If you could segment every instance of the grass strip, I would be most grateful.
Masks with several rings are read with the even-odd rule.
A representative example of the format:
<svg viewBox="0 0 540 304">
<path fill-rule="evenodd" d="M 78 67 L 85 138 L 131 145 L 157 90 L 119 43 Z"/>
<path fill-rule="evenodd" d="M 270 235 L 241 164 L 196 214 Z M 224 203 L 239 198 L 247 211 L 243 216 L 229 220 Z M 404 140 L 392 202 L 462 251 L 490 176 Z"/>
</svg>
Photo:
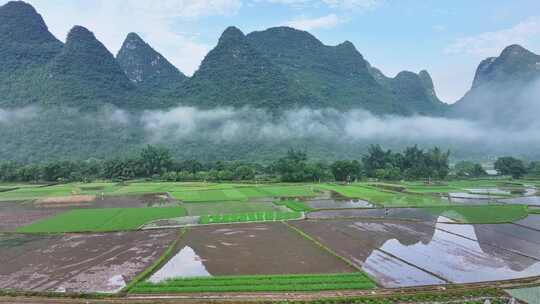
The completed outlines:
<svg viewBox="0 0 540 304">
<path fill-rule="evenodd" d="M 473 224 L 488 224 L 511 223 L 527 217 L 530 212 L 528 207 L 524 205 L 465 205 L 461 206 L 445 206 L 424 208 L 428 211 L 434 214 L 447 217 L 460 223 Z"/>
<path fill-rule="evenodd" d="M 280 206 L 284 206 L 293 211 L 298 212 L 306 212 L 314 210 L 314 209 L 308 206 L 305 202 L 293 200 L 286 200 L 282 201 L 278 201 L 274 202 L 275 205 Z"/>
<path fill-rule="evenodd" d="M 210 224 L 233 223 L 256 222 L 280 221 L 298 219 L 302 217 L 302 212 L 252 212 L 250 213 L 235 213 L 231 214 L 211 215 L 204 215 L 200 217 L 199 222 L 201 224 Z"/>
<path fill-rule="evenodd" d="M 173 256 L 176 246 L 182 237 L 187 231 L 187 228 L 182 228 L 178 236 L 169 246 L 159 258 L 149 267 L 135 277 L 122 289 L 121 293 L 127 292 L 137 284 L 141 282 L 150 276 L 150 275 L 161 267 Z"/>
<path fill-rule="evenodd" d="M 458 290 L 446 291 L 420 292 L 412 294 L 381 295 L 325 299 L 321 299 L 309 301 L 296 301 L 293 303 L 302 304 L 379 304 L 402 303 L 456 303 L 479 304 L 484 304 L 486 299 L 489 299 L 492 304 L 504 304 L 509 303 L 508 296 L 499 289 L 491 288 L 459 291 Z"/>
<path fill-rule="evenodd" d="M 347 274 L 281 275 L 238 276 L 203 277 L 195 278 L 184 278 L 168 280 L 159 283 L 143 282 L 138 283 L 129 291 L 133 293 L 174 293 L 197 292 L 258 292 L 281 291 L 309 291 L 332 290 L 357 289 L 370 289 L 375 287 L 374 283 L 363 273 L 345 273 Z"/>
</svg>

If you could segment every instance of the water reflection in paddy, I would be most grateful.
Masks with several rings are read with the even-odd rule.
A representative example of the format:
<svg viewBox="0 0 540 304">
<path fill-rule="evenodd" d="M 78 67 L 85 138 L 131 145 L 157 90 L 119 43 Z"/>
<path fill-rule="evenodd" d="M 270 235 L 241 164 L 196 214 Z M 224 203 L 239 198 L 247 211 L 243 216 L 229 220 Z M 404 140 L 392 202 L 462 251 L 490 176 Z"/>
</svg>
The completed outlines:
<svg viewBox="0 0 540 304">
<path fill-rule="evenodd" d="M 198 277 L 211 276 L 204 265 L 202 260 L 191 247 L 186 246 L 181 250 L 161 268 L 147 280 L 151 282 L 156 283 L 169 279 L 183 277 Z"/>
<path fill-rule="evenodd" d="M 405 245 L 400 241 L 400 237 L 388 240 L 378 249 L 452 282 L 459 283 L 466 283 L 512 279 L 540 275 L 540 260 L 513 252 L 512 242 L 500 242 L 500 248 L 487 244 L 480 244 L 477 240 L 484 240 L 486 233 L 488 238 L 494 233 L 491 226 L 476 230 L 473 225 L 448 225 L 437 222 L 433 236 L 429 242 L 419 242 L 412 245 Z M 529 252 L 540 251 L 540 245 L 530 242 L 526 246 Z M 451 226 L 454 233 L 456 231 L 459 235 L 443 231 Z"/>
<path fill-rule="evenodd" d="M 436 220 L 437 216 L 421 208 L 378 208 L 376 209 L 366 209 L 336 210 L 325 210 L 310 212 L 307 216 L 311 219 L 321 219 L 344 218 L 370 218 L 393 219 L 398 219 L 422 221 L 430 222 Z"/>
<path fill-rule="evenodd" d="M 524 197 L 502 199 L 497 200 L 502 203 L 513 204 L 524 204 L 534 206 L 540 206 L 540 196 L 526 196 Z"/>
<path fill-rule="evenodd" d="M 536 276 L 540 276 L 540 232 L 513 224 L 495 225 L 474 225 L 456 224 L 444 217 L 436 217 L 431 220 L 416 222 L 393 220 L 346 219 L 321 221 L 313 220 L 299 222 L 294 225 L 364 270 L 375 278 L 384 287 L 400 287 L 437 284 L 445 282 L 466 283 L 512 279 Z"/>
<path fill-rule="evenodd" d="M 306 202 L 310 207 L 316 209 L 341 209 L 364 208 L 370 208 L 375 206 L 367 201 L 361 200 L 347 200 L 325 199 L 316 199 Z"/>
</svg>

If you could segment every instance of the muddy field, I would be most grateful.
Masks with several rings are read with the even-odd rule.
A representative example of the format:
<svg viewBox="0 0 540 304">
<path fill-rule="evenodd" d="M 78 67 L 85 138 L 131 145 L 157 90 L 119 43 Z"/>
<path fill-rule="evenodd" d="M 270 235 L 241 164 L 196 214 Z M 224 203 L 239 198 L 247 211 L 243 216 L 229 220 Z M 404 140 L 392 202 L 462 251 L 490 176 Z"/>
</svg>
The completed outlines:
<svg viewBox="0 0 540 304">
<path fill-rule="evenodd" d="M 374 209 L 330 210 L 324 210 L 311 212 L 306 215 L 310 219 L 331 219 L 364 218 L 397 219 L 427 222 L 436 222 L 438 218 L 437 216 L 424 210 L 417 208 L 393 208 L 385 209 L 378 208 Z"/>
<path fill-rule="evenodd" d="M 39 291 L 98 292 L 114 292 L 119 290 L 139 273 L 152 264 L 178 236 L 178 230 L 162 230 L 160 231 L 146 231 L 100 234 L 71 234 L 43 236 L 34 235 L 0 234 L 0 289 L 9 289 Z"/>
<path fill-rule="evenodd" d="M 90 208 L 140 208 L 158 205 L 168 206 L 172 206 L 176 204 L 174 200 L 165 195 L 157 194 L 147 194 L 149 195 L 129 196 L 107 196 L 103 197 L 87 196 L 72 196 L 57 198 L 49 198 L 40 200 L 25 202 L 0 202 L 0 231 L 10 232 L 15 230 L 20 227 L 28 225 L 41 219 L 56 215 L 60 213 L 75 209 Z"/>
<path fill-rule="evenodd" d="M 535 250 L 540 252 L 540 246 L 533 239 L 535 235 L 512 239 L 512 234 L 519 234 L 515 227 L 503 228 L 499 225 L 479 225 L 477 229 L 472 225 L 455 225 L 391 221 L 347 220 L 336 220 L 295 222 L 294 225 L 341 255 L 349 259 L 375 278 L 384 286 L 393 287 L 435 284 L 446 282 L 463 283 L 500 280 L 540 275 L 540 261 L 533 254 Z M 443 229 L 454 229 L 448 233 Z M 494 244 L 496 237 L 500 239 Z"/>
<path fill-rule="evenodd" d="M 259 224 L 246 224 L 220 225 L 191 228 L 181 239 L 178 252 L 152 279 L 156 280 L 170 277 L 218 275 L 288 274 L 329 273 L 351 272 L 356 270 L 334 256 L 318 247 L 282 223 L 264 223 Z"/>
<path fill-rule="evenodd" d="M 18 202 L 0 202 L 0 231 L 15 231 L 19 227 L 25 226 L 41 219 L 53 216 L 66 210 L 57 209 L 37 208 L 31 204 Z"/>
<path fill-rule="evenodd" d="M 309 200 L 306 202 L 309 207 L 316 209 L 343 209 L 362 208 L 366 208 L 375 207 L 371 203 L 361 200 L 347 200 L 325 199 L 315 199 L 313 200 Z"/>
</svg>

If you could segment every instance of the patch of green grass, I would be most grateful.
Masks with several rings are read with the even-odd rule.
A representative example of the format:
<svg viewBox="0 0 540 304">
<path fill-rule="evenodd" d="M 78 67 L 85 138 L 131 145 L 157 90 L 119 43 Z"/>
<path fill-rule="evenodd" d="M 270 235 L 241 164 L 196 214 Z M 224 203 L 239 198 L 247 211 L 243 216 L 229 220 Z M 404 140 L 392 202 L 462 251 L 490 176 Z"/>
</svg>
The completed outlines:
<svg viewBox="0 0 540 304">
<path fill-rule="evenodd" d="M 163 219 L 183 216 L 186 214 L 185 209 L 178 207 L 169 207 L 167 208 L 117 208 L 95 209 L 83 209 L 73 210 L 48 218 L 39 221 L 24 227 L 19 228 L 16 232 L 29 233 L 49 233 L 72 232 L 98 232 L 128 230 L 133 230 L 148 222 L 159 219 Z"/>
<path fill-rule="evenodd" d="M 303 215 L 299 212 L 252 212 L 250 213 L 221 214 L 219 215 L 204 215 L 200 217 L 199 222 L 201 224 L 212 224 L 231 223 L 254 222 L 260 222 L 277 221 L 299 219 Z"/>
<path fill-rule="evenodd" d="M 0 193 L 0 200 L 25 200 L 41 198 L 46 197 L 51 197 L 68 196 L 74 194 L 78 194 L 78 189 L 72 184 L 60 184 L 62 185 L 47 186 L 43 186 L 27 187 L 21 188 L 14 190 Z"/>
<path fill-rule="evenodd" d="M 540 208 L 529 208 L 529 214 L 540 214 Z"/>
<path fill-rule="evenodd" d="M 134 286 L 130 291 L 133 293 L 174 293 L 197 292 L 242 292 L 301 291 L 341 290 L 352 289 L 372 289 L 376 287 L 375 283 L 366 275 L 362 273 L 345 273 L 343 274 L 323 274 L 301 275 L 268 275 L 246 276 L 228 276 L 173 279 L 158 283 L 142 282 Z"/>
<path fill-rule="evenodd" d="M 379 206 L 390 207 L 396 207 L 417 206 L 415 207 L 429 206 L 446 205 L 450 203 L 437 196 L 429 195 L 413 194 L 393 192 L 391 191 L 382 191 L 370 186 L 360 185 L 345 185 L 327 184 L 317 185 L 320 189 L 333 191 L 338 193 L 345 197 L 355 199 L 362 199 Z"/>
<path fill-rule="evenodd" d="M 301 201 L 291 200 L 286 200 L 282 201 L 277 201 L 273 203 L 279 206 L 284 206 L 292 210 L 292 211 L 301 212 L 306 212 L 314 210 L 314 209 L 309 206 L 305 203 Z"/>
<path fill-rule="evenodd" d="M 509 223 L 525 218 L 529 213 L 527 206 L 521 205 L 476 205 L 472 206 L 451 206 L 433 207 L 427 208 L 430 212 L 447 217 L 461 223 L 476 224 L 486 224 Z"/>
<path fill-rule="evenodd" d="M 206 202 L 184 204 L 187 211 L 188 215 L 213 215 L 224 214 L 239 213 L 262 212 L 270 212 L 279 211 L 279 208 L 271 203 L 259 202 L 246 202 L 244 201 L 240 202 L 232 201 L 230 202 L 212 202 L 204 203 Z"/>
<path fill-rule="evenodd" d="M 26 185 L 15 190 L 4 192 L 0 192 L 0 201 L 15 200 L 28 200 L 51 197 L 63 197 L 73 195 L 97 195 L 102 193 L 109 194 L 119 190 L 122 186 L 115 183 L 105 182 L 97 182 L 93 183 L 74 183 L 60 184 L 51 186 L 33 185 Z"/>
<path fill-rule="evenodd" d="M 306 185 L 296 186 L 281 185 L 277 186 L 249 186 L 231 185 L 231 187 L 220 189 L 188 190 L 178 190 L 170 191 L 172 196 L 177 199 L 187 202 L 199 202 L 222 201 L 245 201 L 250 199 L 268 197 L 305 197 L 314 196 L 315 193 L 312 186 L 304 186 Z"/>
</svg>

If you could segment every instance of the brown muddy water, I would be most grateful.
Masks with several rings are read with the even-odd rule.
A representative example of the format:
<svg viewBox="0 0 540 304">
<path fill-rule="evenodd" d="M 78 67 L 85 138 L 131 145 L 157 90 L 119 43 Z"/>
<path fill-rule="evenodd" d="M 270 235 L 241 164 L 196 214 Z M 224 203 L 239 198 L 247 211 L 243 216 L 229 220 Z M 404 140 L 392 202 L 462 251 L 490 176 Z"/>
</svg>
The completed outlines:
<svg viewBox="0 0 540 304">
<path fill-rule="evenodd" d="M 178 231 L 172 230 L 162 230 L 160 231 L 144 231 L 98 234 L 70 234 L 45 236 L 8 234 L 10 235 L 0 235 L 0 288 L 30 291 L 87 292 L 97 292 L 110 293 L 119 291 L 128 282 L 153 263 L 178 236 Z"/>
<path fill-rule="evenodd" d="M 282 223 L 262 223 L 260 224 L 242 224 L 203 226 L 191 228 L 182 238 L 178 246 L 179 249 L 175 256 L 152 276 L 152 280 L 157 281 L 167 278 L 178 277 L 189 277 L 203 275 L 239 275 L 328 273 L 354 272 L 354 268 L 322 249 Z"/>
<path fill-rule="evenodd" d="M 393 221 L 346 220 L 329 220 L 321 221 L 309 220 L 296 222 L 294 225 L 330 248 L 351 261 L 378 280 L 380 284 L 386 287 L 398 287 L 437 284 L 444 282 L 465 283 L 513 279 L 540 275 L 540 260 L 536 252 L 540 252 L 540 245 L 536 239 L 540 238 L 536 231 L 523 231 L 516 225 L 468 225 L 446 224 L 436 220 L 428 223 L 417 223 Z"/>
</svg>

